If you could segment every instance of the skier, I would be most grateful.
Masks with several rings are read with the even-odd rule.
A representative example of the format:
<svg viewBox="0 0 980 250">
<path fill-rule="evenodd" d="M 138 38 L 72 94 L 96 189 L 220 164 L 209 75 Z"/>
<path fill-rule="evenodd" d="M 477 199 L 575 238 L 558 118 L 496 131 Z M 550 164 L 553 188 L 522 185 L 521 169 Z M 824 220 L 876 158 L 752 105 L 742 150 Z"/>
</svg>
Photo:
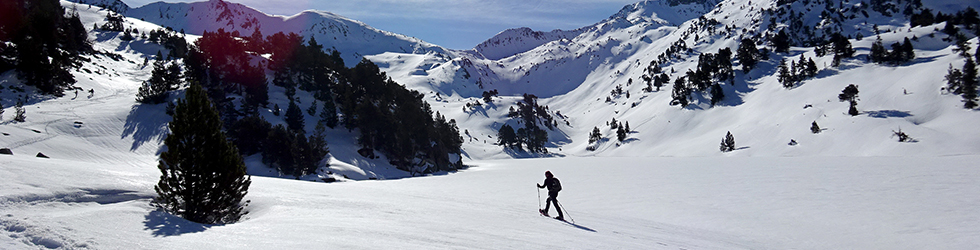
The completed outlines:
<svg viewBox="0 0 980 250">
<path fill-rule="evenodd" d="M 551 203 L 554 203 L 556 209 L 558 213 L 558 217 L 554 218 L 560 220 L 564 220 L 563 214 L 561 209 L 558 204 L 557 197 L 560 190 L 561 192 L 561 185 L 558 179 L 554 177 L 550 171 L 546 171 L 545 174 L 546 178 L 543 185 L 541 184 L 537 184 L 538 189 L 548 187 L 548 197 L 546 201 L 546 206 L 543 210 L 539 209 L 539 211 L 542 215 L 549 216 L 548 213 Z"/>
</svg>

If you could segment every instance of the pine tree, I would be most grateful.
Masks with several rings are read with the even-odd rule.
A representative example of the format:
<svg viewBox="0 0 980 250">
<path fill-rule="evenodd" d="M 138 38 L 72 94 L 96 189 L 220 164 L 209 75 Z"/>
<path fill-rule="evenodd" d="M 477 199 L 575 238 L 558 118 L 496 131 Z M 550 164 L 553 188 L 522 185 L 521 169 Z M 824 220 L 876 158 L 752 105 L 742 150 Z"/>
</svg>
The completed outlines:
<svg viewBox="0 0 980 250">
<path fill-rule="evenodd" d="M 290 101 L 289 105 L 285 114 L 285 120 L 289 129 L 292 130 L 304 130 L 304 116 L 302 111 L 299 107 L 294 101 Z"/>
<path fill-rule="evenodd" d="M 720 150 L 723 152 L 727 152 L 734 151 L 735 149 L 735 143 L 733 135 L 729 131 L 721 142 L 720 146 Z"/>
<path fill-rule="evenodd" d="M 818 71 L 816 64 L 813 60 L 814 59 L 810 58 L 806 65 L 804 72 L 807 77 L 814 77 L 817 75 Z"/>
<path fill-rule="evenodd" d="M 322 107 L 319 116 L 322 123 L 326 126 L 330 128 L 335 128 L 338 124 L 339 121 L 336 113 L 336 109 L 333 101 L 327 100 Z"/>
<path fill-rule="evenodd" d="M 686 87 L 684 77 L 680 77 L 675 80 L 673 87 L 671 105 L 680 105 L 682 108 L 687 106 L 689 103 L 688 99 L 690 95 L 691 90 Z"/>
<path fill-rule="evenodd" d="M 154 188 L 158 195 L 153 203 L 169 212 L 194 222 L 209 224 L 221 224 L 237 222 L 246 212 L 242 211 L 248 202 L 242 203 L 251 182 L 237 147 L 227 140 L 221 129 L 222 122 L 217 112 L 200 86 L 195 84 L 188 89 L 185 99 L 178 101 L 173 120 L 169 123 L 170 133 L 165 140 L 167 151 L 161 154 L 158 167 L 162 174 L 159 182 Z"/>
<path fill-rule="evenodd" d="M 950 93 L 957 94 L 961 94 L 963 89 L 963 74 L 961 70 L 953 68 L 951 64 L 950 64 L 947 75 L 945 77 L 947 84 L 947 89 Z"/>
<path fill-rule="evenodd" d="M 978 79 L 977 66 L 972 58 L 968 57 L 965 64 L 963 69 L 962 82 L 962 87 L 961 91 L 964 104 L 964 108 L 968 109 L 972 109 L 977 107 L 977 101 Z"/>
<path fill-rule="evenodd" d="M 906 37 L 903 42 L 901 46 L 902 55 L 902 59 L 905 63 L 906 62 L 910 61 L 915 58 L 915 55 L 914 48 L 909 38 Z"/>
<path fill-rule="evenodd" d="M 625 127 L 619 126 L 616 132 L 618 141 L 623 142 L 627 137 L 627 133 L 624 128 Z"/>
<path fill-rule="evenodd" d="M 752 69 L 754 68 L 758 61 L 758 56 L 759 52 L 755 44 L 751 39 L 746 38 L 741 40 L 739 47 L 736 52 L 744 73 L 748 73 Z"/>
<path fill-rule="evenodd" d="M 514 130 L 511 126 L 504 124 L 498 131 L 498 145 L 505 146 L 513 149 L 518 142 L 517 135 Z"/>
<path fill-rule="evenodd" d="M 885 62 L 888 53 L 886 48 L 882 44 L 880 37 L 872 44 L 869 55 L 869 60 L 874 63 L 880 63 Z"/>
<path fill-rule="evenodd" d="M 713 106 L 724 99 L 725 95 L 723 90 L 720 86 L 720 84 L 715 83 L 717 84 L 713 84 L 710 90 L 711 94 L 711 106 Z"/>
<path fill-rule="evenodd" d="M 812 133 L 816 134 L 821 132 L 821 129 L 816 122 L 815 120 L 814 122 L 812 122 L 810 129 Z"/>
<path fill-rule="evenodd" d="M 169 64 L 166 69 L 166 75 L 165 79 L 166 85 L 166 91 L 172 91 L 178 89 L 182 83 L 181 78 L 182 80 L 182 70 L 175 60 Z"/>
<path fill-rule="evenodd" d="M 776 35 L 772 38 L 772 42 L 774 49 L 775 47 L 775 52 L 780 53 L 787 53 L 789 52 L 790 44 L 790 39 L 788 35 L 786 34 L 784 30 L 780 30 L 777 35 Z"/>
<path fill-rule="evenodd" d="M 592 144 L 602 139 L 602 135 L 598 127 L 594 127 L 593 131 L 590 133 L 589 138 L 589 144 Z"/>
<path fill-rule="evenodd" d="M 307 109 L 307 113 L 312 116 L 317 114 L 316 113 L 318 104 L 315 98 L 312 102 L 311 106 Z"/>
<path fill-rule="evenodd" d="M 843 102 L 844 101 L 848 101 L 850 105 L 848 112 L 849 115 L 855 116 L 859 114 L 856 108 L 858 95 L 859 91 L 857 85 L 851 84 L 844 88 L 839 96 L 839 101 Z"/>
<path fill-rule="evenodd" d="M 141 103 L 152 104 L 157 104 L 165 102 L 168 95 L 169 83 L 170 79 L 167 79 L 169 70 L 164 65 L 163 60 L 156 60 L 150 78 L 143 82 L 137 93 L 136 100 Z"/>
<path fill-rule="evenodd" d="M 2 99 L 0 99 L 0 121 L 2 121 L 4 110 L 4 108 L 2 104 Z"/>
<path fill-rule="evenodd" d="M 784 88 L 790 88 L 794 85 L 792 77 L 792 75 L 786 64 L 786 60 L 782 59 L 779 64 L 778 69 L 777 81 L 781 83 Z"/>
</svg>

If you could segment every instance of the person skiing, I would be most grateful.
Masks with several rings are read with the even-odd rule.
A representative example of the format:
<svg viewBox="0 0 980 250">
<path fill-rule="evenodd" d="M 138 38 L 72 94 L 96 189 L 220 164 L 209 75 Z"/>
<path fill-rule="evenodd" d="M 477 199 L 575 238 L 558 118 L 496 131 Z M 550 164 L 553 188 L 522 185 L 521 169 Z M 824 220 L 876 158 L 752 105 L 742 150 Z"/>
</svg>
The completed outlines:
<svg viewBox="0 0 980 250">
<path fill-rule="evenodd" d="M 549 216 L 548 213 L 551 203 L 553 203 L 558 213 L 558 217 L 555 217 L 555 219 L 564 220 L 563 214 L 561 209 L 558 204 L 557 197 L 560 190 L 561 192 L 561 185 L 558 179 L 554 177 L 550 171 L 546 171 L 545 174 L 546 178 L 543 185 L 541 184 L 536 184 L 539 189 L 547 187 L 548 189 L 548 197 L 546 200 L 546 207 L 543 209 L 539 209 L 539 211 L 542 215 Z"/>
</svg>

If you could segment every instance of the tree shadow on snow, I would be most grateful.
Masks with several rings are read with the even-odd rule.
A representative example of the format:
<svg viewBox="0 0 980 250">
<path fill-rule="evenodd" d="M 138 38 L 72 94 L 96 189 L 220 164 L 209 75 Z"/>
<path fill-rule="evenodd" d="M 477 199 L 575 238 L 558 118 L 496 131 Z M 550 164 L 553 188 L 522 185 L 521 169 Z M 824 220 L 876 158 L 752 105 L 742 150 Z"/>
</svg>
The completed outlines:
<svg viewBox="0 0 980 250">
<path fill-rule="evenodd" d="M 179 217 L 160 210 L 154 210 L 145 216 L 144 224 L 147 230 L 151 230 L 154 236 L 159 237 L 177 236 L 188 233 L 195 233 L 202 232 L 210 228 L 210 226 L 189 221 Z"/>
<path fill-rule="evenodd" d="M 890 110 L 881 110 L 877 111 L 866 111 L 869 117 L 876 118 L 889 118 L 894 117 L 899 118 L 903 118 L 912 116 L 910 112 L 906 111 Z"/>
<path fill-rule="evenodd" d="M 165 113 L 162 107 L 167 104 L 157 104 L 153 105 L 143 104 L 138 104 L 133 106 L 126 120 L 121 138 L 122 139 L 132 135 L 133 141 L 130 151 L 135 151 L 145 143 L 151 140 L 162 141 L 168 133 L 167 125 L 171 117 Z"/>
</svg>

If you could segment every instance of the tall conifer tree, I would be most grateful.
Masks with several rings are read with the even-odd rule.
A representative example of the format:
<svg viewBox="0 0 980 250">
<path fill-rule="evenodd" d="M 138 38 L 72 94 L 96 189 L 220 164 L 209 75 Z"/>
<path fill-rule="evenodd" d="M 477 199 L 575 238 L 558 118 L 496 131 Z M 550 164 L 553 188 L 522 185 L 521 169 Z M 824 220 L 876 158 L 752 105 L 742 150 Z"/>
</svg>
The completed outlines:
<svg viewBox="0 0 980 250">
<path fill-rule="evenodd" d="M 178 101 L 173 118 L 169 125 L 170 133 L 164 142 L 168 150 L 161 154 L 158 167 L 162 174 L 159 182 L 154 188 L 158 195 L 154 203 L 165 210 L 191 221 L 208 224 L 220 224 L 236 222 L 245 214 L 243 200 L 251 183 L 242 158 L 234 144 L 227 140 L 221 129 L 222 122 L 216 110 L 201 87 L 195 84 L 188 89 L 185 99 Z"/>
</svg>

